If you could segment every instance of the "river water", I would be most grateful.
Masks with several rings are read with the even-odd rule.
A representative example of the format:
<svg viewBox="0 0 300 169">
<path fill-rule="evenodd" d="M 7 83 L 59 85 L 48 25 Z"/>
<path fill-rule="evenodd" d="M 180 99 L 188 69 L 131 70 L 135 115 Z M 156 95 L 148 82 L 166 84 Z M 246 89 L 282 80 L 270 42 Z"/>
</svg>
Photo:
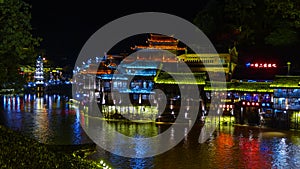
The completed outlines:
<svg viewBox="0 0 300 169">
<path fill-rule="evenodd" d="M 45 95 L 41 97 L 34 94 L 27 94 L 23 96 L 1 96 L 1 105 L 0 124 L 4 125 L 14 130 L 20 131 L 25 134 L 43 143 L 50 144 L 57 144 L 62 145 L 91 143 L 92 142 L 82 129 L 80 123 L 80 116 L 79 112 L 68 104 L 69 98 L 68 96 L 52 95 Z"/>
<path fill-rule="evenodd" d="M 116 155 L 104 150 L 98 146 L 96 152 L 87 158 L 98 161 L 103 160 L 107 162 L 112 168 L 125 169 L 129 168 L 140 169 L 147 169 L 154 168 L 165 169 L 174 168 L 204 169 L 211 168 L 215 169 L 224 168 L 235 168 L 239 169 L 244 168 L 254 169 L 283 168 L 300 168 L 300 131 L 274 130 L 262 127 L 239 125 L 221 125 L 217 129 L 205 143 L 199 143 L 198 141 L 202 125 L 196 123 L 180 143 L 168 151 L 152 157 L 146 158 L 129 158 Z M 81 125 L 87 121 L 77 109 L 68 104 L 69 97 L 61 95 L 46 95 L 39 97 L 36 95 L 26 95 L 22 96 L 1 96 L 0 123 L 8 127 L 21 132 L 41 142 L 48 144 L 57 144 L 62 145 L 91 143 L 93 142 L 85 132 Z M 149 137 L 157 135 L 172 127 L 168 124 L 142 123 L 132 123 L 110 122 L 111 126 L 121 133 L 131 136 L 136 136 Z M 136 151 L 143 150 L 143 147 L 139 147 Z M 117 145 L 119 140 L 114 140 Z M 169 140 L 172 141 L 172 136 Z"/>
</svg>

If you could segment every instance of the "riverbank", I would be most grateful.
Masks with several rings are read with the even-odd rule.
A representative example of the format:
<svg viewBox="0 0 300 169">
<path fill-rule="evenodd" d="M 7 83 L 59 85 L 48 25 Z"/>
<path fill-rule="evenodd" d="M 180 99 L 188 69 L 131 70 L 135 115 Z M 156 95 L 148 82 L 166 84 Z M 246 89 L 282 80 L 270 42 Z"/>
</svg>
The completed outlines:
<svg viewBox="0 0 300 169">
<path fill-rule="evenodd" d="M 74 146 L 48 146 L 44 144 L 40 143 L 17 132 L 0 125 L 0 168 L 44 168 L 46 169 L 61 168 L 65 169 L 70 168 L 81 168 L 94 169 L 103 168 L 102 166 L 94 161 L 92 161 L 82 158 L 84 154 L 74 154 L 75 150 L 86 149 L 90 149 L 94 145 Z"/>
</svg>

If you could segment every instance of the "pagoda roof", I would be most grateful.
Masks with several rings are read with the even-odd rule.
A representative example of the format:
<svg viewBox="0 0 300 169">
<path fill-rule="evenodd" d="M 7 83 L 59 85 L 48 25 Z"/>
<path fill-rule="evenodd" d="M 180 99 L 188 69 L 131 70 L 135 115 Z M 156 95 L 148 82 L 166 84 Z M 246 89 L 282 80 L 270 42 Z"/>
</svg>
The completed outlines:
<svg viewBox="0 0 300 169">
<path fill-rule="evenodd" d="M 156 34 L 150 34 L 150 38 L 146 41 L 148 45 L 134 45 L 136 46 L 131 48 L 134 50 L 145 49 L 153 49 L 170 50 L 186 50 L 186 47 L 178 47 L 178 42 L 180 41 L 171 36 Z"/>
<path fill-rule="evenodd" d="M 172 46 L 174 45 L 170 46 L 172 45 L 157 45 L 145 46 L 141 45 L 137 45 L 131 49 L 134 49 L 132 50 L 145 49 L 150 49 L 159 50 L 157 49 L 166 50 L 186 50 L 186 48 L 184 47 Z"/>
<path fill-rule="evenodd" d="M 104 80 L 128 80 L 128 78 L 122 74 L 101 74 L 96 76 L 98 77 L 96 78 L 100 78 Z"/>
<path fill-rule="evenodd" d="M 160 64 L 161 63 L 157 61 L 145 60 L 135 60 L 137 61 L 129 62 L 125 63 L 125 62 L 120 65 L 120 67 L 119 71 L 126 75 L 139 76 L 156 76 L 157 69 L 159 68 Z"/>
<path fill-rule="evenodd" d="M 188 84 L 201 85 L 205 85 L 206 75 L 206 73 L 175 73 L 159 72 L 159 74 L 154 78 L 155 83 L 162 84 Z M 174 79 L 175 78 L 177 79 Z"/>
<path fill-rule="evenodd" d="M 164 35 L 158 34 L 150 34 L 150 38 L 147 40 L 152 41 L 166 41 L 175 42 L 179 42 L 178 40 L 171 36 Z"/>
<path fill-rule="evenodd" d="M 122 63 L 121 66 L 125 68 L 132 68 L 137 69 L 135 68 L 148 69 L 157 69 L 159 67 L 160 63 L 160 62 L 148 60 L 138 60 L 128 63 Z"/>
</svg>

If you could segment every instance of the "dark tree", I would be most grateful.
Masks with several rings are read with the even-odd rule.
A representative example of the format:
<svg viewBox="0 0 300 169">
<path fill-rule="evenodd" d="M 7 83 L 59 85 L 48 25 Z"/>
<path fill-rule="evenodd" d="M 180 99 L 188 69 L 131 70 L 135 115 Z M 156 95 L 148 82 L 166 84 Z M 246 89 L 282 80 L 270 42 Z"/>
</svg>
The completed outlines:
<svg viewBox="0 0 300 169">
<path fill-rule="evenodd" d="M 275 46 L 282 46 L 293 45 L 297 43 L 299 43 L 299 39 L 300 17 L 300 1 L 296 0 L 288 0 L 284 1 L 278 0 L 265 0 L 266 10 L 266 23 L 268 24 L 268 28 L 271 28 L 269 33 L 265 38 L 265 43 L 268 44 Z"/>
<path fill-rule="evenodd" d="M 32 29 L 30 21 L 31 21 L 31 15 L 30 10 L 31 6 L 27 3 L 21 0 L 1 0 L 0 3 L 0 61 L 0 88 L 13 88 L 20 87 L 24 83 L 24 79 L 19 73 L 19 69 L 21 65 L 31 64 L 35 61 L 36 57 L 35 47 L 39 46 L 41 39 L 39 38 L 33 37 L 32 32 L 31 34 Z"/>
<path fill-rule="evenodd" d="M 263 46 L 282 47 L 299 43 L 300 13 L 300 1 L 296 0 L 289 0 L 285 1 L 277 0 L 209 0 L 206 7 L 198 13 L 194 20 L 194 24 L 200 28 L 212 41 L 216 45 L 220 45 L 226 48 L 231 45 L 236 45 L 237 43 L 240 47 Z"/>
</svg>

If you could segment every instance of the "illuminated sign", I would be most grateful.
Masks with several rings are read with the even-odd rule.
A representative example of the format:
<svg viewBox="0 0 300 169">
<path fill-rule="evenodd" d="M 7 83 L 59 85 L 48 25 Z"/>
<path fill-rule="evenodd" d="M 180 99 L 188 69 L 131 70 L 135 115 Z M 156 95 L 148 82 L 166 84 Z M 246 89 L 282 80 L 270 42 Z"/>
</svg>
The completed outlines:
<svg viewBox="0 0 300 169">
<path fill-rule="evenodd" d="M 277 64 L 275 63 L 252 63 L 248 62 L 247 64 L 246 62 L 246 67 L 255 68 L 277 68 Z"/>
</svg>

